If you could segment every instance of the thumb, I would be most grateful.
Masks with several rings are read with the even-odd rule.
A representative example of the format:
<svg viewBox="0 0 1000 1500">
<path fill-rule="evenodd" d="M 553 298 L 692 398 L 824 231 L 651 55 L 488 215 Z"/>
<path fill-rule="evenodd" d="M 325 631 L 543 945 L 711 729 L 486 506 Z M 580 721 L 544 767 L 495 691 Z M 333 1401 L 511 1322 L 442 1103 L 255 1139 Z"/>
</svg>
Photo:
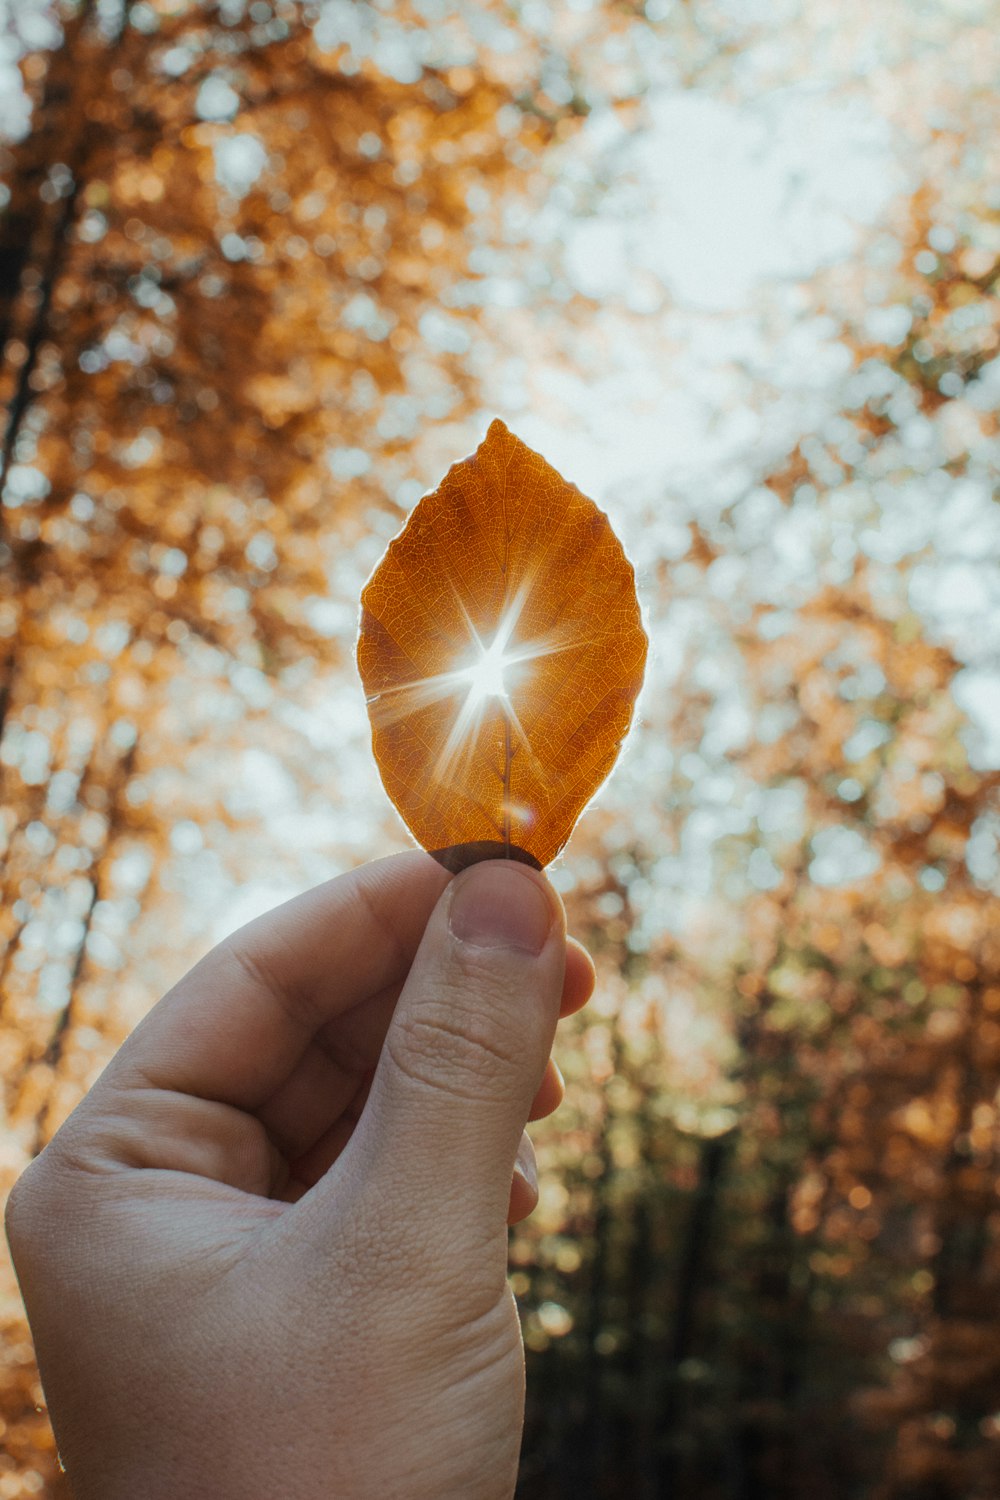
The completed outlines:
<svg viewBox="0 0 1000 1500">
<path fill-rule="evenodd" d="M 565 959 L 565 923 L 560 901 L 542 874 L 514 861 L 487 861 L 463 871 L 447 887 L 434 910 L 394 1013 L 364 1115 L 351 1143 L 361 1159 L 351 1165 L 375 1191 L 375 1201 L 429 1245 L 439 1241 L 455 1249 L 505 1230 L 515 1155 L 550 1052 L 558 1016 Z"/>
</svg>

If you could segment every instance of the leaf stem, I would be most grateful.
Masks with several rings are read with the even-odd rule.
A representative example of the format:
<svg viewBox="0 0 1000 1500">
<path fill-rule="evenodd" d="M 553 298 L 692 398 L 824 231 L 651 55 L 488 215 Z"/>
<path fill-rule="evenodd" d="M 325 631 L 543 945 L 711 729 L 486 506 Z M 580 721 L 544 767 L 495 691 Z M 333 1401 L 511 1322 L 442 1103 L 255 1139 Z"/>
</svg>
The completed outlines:
<svg viewBox="0 0 1000 1500">
<path fill-rule="evenodd" d="M 510 859 L 511 837 L 511 822 L 510 789 L 512 754 L 510 717 L 504 708 L 504 766 L 503 789 L 503 838 L 505 850 L 505 858 Z"/>
</svg>

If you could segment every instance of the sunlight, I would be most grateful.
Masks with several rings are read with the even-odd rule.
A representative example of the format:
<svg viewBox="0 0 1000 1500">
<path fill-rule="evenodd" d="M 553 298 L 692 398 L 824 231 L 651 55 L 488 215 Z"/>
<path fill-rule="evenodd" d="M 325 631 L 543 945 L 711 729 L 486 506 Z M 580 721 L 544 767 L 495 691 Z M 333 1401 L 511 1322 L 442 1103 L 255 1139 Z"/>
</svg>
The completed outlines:
<svg viewBox="0 0 1000 1500">
<path fill-rule="evenodd" d="M 490 700 L 495 700 L 508 725 L 513 727 L 519 738 L 526 743 L 524 734 L 510 698 L 510 690 L 516 670 L 522 663 L 541 653 L 537 651 L 512 652 L 508 649 L 526 597 L 526 589 L 522 588 L 503 614 L 493 638 L 488 647 L 484 644 L 463 605 L 459 601 L 476 657 L 469 665 L 457 668 L 445 675 L 452 688 L 467 687 L 466 695 L 442 748 L 436 772 L 438 778 L 446 783 L 463 751 L 471 754 Z"/>
<path fill-rule="evenodd" d="M 544 771 L 537 761 L 515 705 L 527 686 L 532 664 L 545 657 L 577 648 L 580 639 L 559 633 L 514 644 L 513 638 L 531 590 L 532 579 L 528 576 L 505 606 L 490 643 L 485 644 L 464 604 L 456 597 L 470 645 L 450 670 L 387 687 L 368 701 L 370 710 L 376 704 L 379 726 L 386 727 L 410 714 L 460 694 L 460 700 L 434 768 L 434 779 L 446 786 L 452 782 L 467 756 L 474 753 L 480 729 L 491 714 L 499 713 L 512 746 L 531 764 L 534 774 L 544 779 Z"/>
<path fill-rule="evenodd" d="M 485 650 L 477 639 L 477 646 L 481 654 L 476 664 L 455 675 L 464 677 L 469 682 L 469 696 L 467 702 L 474 709 L 491 696 L 507 701 L 508 695 L 505 675 L 506 669 L 514 663 L 505 653 L 503 636 L 500 632 Z"/>
</svg>

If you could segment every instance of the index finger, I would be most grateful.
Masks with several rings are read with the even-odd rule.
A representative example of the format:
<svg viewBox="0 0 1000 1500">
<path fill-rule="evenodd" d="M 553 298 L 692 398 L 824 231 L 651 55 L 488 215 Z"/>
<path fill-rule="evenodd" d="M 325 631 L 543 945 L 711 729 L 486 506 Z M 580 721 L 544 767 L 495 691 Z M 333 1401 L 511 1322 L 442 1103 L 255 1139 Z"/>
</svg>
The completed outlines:
<svg viewBox="0 0 1000 1500">
<path fill-rule="evenodd" d="M 406 977 L 429 917 L 451 875 L 426 853 L 410 851 L 366 864 L 313 889 L 249 923 L 210 952 L 152 1009 L 122 1046 L 109 1070 L 125 1086 L 147 1086 L 196 1095 L 250 1111 L 258 1109 L 287 1077 L 318 1030 L 336 1016 Z"/>
</svg>

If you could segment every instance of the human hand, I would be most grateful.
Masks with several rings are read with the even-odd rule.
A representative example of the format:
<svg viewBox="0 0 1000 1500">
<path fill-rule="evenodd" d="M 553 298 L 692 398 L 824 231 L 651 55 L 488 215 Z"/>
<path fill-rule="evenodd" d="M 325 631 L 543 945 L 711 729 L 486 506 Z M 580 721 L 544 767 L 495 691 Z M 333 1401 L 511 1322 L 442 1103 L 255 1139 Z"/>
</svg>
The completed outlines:
<svg viewBox="0 0 1000 1500">
<path fill-rule="evenodd" d="M 255 921 L 211 952 L 142 1021 L 10 1196 L 8 1232 L 61 1456 L 80 1500 L 509 1500 L 515 1481 L 523 1411 L 523 1357 L 516 1309 L 506 1281 L 506 1220 L 529 1212 L 537 1198 L 523 1124 L 558 1105 L 562 1083 L 548 1059 L 557 1018 L 583 1006 L 593 987 L 593 969 L 582 949 L 565 941 L 562 907 L 541 875 L 510 861 L 477 865 L 452 879 L 430 858 L 415 851 L 372 864 L 325 884 Z"/>
</svg>

